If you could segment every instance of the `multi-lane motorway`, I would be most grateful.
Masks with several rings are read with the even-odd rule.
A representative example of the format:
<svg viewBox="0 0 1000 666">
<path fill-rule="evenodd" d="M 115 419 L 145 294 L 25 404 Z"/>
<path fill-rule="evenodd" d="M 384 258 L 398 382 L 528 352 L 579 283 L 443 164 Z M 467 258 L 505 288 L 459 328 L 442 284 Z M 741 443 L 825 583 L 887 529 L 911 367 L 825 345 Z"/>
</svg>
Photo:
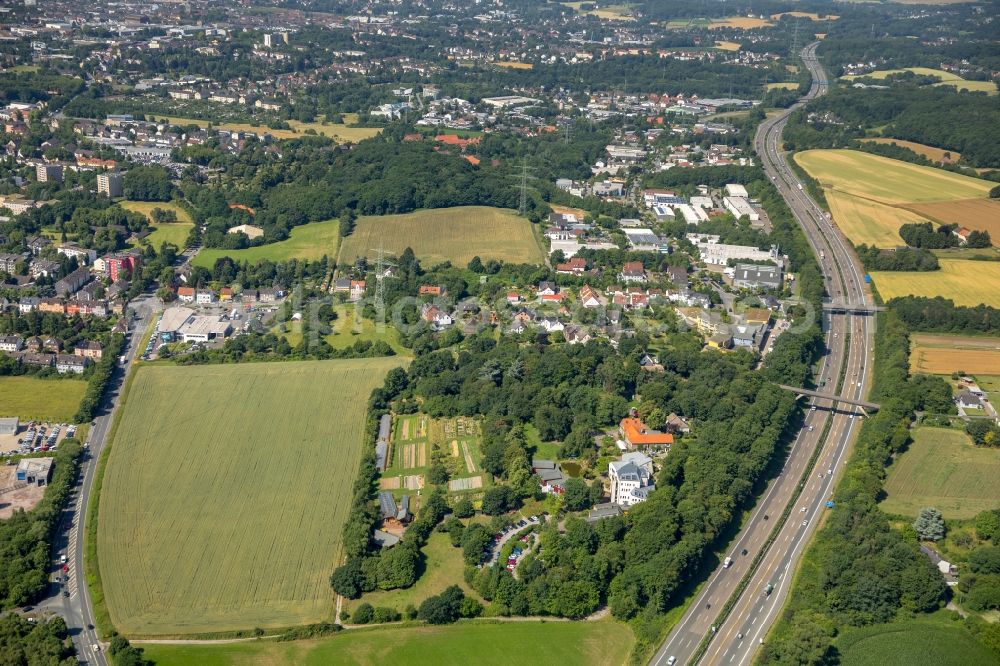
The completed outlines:
<svg viewBox="0 0 1000 666">
<path fill-rule="evenodd" d="M 788 595 L 795 567 L 824 510 L 861 420 L 855 409 L 838 409 L 827 400 L 815 400 L 803 428 L 793 444 L 782 472 L 771 482 L 751 516 L 724 555 L 731 558 L 731 566 L 718 566 L 652 660 L 654 666 L 692 663 L 704 639 L 710 643 L 698 662 L 710 664 L 749 664 Z M 813 77 L 811 89 L 798 104 L 761 124 L 754 143 L 764 168 L 794 213 L 821 264 L 829 297 L 853 306 L 868 306 L 861 267 L 843 237 L 803 190 L 781 152 L 780 136 L 790 113 L 810 99 L 826 93 L 827 80 L 816 57 L 817 42 L 802 50 L 803 61 Z M 874 325 L 866 315 L 825 315 L 826 352 L 820 363 L 819 378 L 842 397 L 860 399 L 866 394 Z M 735 594 L 759 554 L 761 559 L 725 619 L 719 616 L 723 607 Z M 791 514 L 774 540 L 768 545 L 774 522 L 791 505 Z M 814 469 L 804 484 L 799 482 L 817 447 L 821 449 Z"/>
<path fill-rule="evenodd" d="M 107 439 L 125 380 L 137 354 L 142 335 L 159 304 L 155 298 L 144 298 L 129 304 L 139 317 L 131 322 L 124 364 L 120 364 L 107 388 L 101 414 L 96 417 L 89 431 L 77 483 L 73 489 L 67 506 L 63 513 L 63 528 L 54 541 L 54 567 L 61 568 L 62 557 L 66 558 L 65 571 L 58 570 L 57 575 L 64 582 L 52 585 L 49 597 L 38 604 L 38 610 L 53 612 L 64 618 L 77 650 L 77 659 L 82 663 L 104 665 L 108 663 L 101 648 L 94 625 L 94 613 L 84 575 L 84 550 L 83 545 L 88 507 L 96 474 L 99 456 Z"/>
</svg>

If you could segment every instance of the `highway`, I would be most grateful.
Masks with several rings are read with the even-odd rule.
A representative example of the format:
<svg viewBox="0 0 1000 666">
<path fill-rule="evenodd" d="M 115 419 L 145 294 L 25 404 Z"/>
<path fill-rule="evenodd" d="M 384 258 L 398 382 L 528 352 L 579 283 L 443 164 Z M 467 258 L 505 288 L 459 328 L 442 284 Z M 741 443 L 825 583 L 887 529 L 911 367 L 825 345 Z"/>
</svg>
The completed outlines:
<svg viewBox="0 0 1000 666">
<path fill-rule="evenodd" d="M 709 639 L 708 649 L 698 661 L 710 664 L 749 664 L 788 595 L 796 563 L 821 518 L 860 421 L 857 408 L 835 409 L 830 401 L 817 399 L 807 414 L 804 428 L 794 442 L 781 473 L 774 479 L 726 553 L 733 559 L 730 567 L 719 565 L 651 661 L 656 666 L 693 663 L 700 642 Z M 764 168 L 787 202 L 820 261 L 829 297 L 851 305 L 866 305 L 870 302 L 864 288 L 863 272 L 844 238 L 802 189 L 781 153 L 780 138 L 789 114 L 807 101 L 826 92 L 827 80 L 815 57 L 818 42 L 806 46 L 801 55 L 814 80 L 808 93 L 794 106 L 760 124 L 754 145 Z M 820 362 L 819 378 L 826 381 L 826 389 L 848 399 L 861 400 L 866 396 L 873 334 L 873 321 L 865 315 L 823 313 L 827 350 Z M 762 559 L 728 616 L 720 624 L 719 611 L 736 593 L 740 583 L 760 553 Z M 791 505 L 791 514 L 775 540 L 765 549 L 774 521 Z M 822 447 L 815 468 L 803 488 L 798 484 L 817 446 Z M 828 419 L 831 425 L 825 440 L 820 441 Z M 843 370 L 843 386 L 837 384 Z"/>
<path fill-rule="evenodd" d="M 132 321 L 127 341 L 126 362 L 118 367 L 107 387 L 101 411 L 91 425 L 81 462 L 77 482 L 63 511 L 63 527 L 53 541 L 53 567 L 66 582 L 51 585 L 49 597 L 38 603 L 37 610 L 54 612 L 64 618 L 75 645 L 80 663 L 105 666 L 108 662 L 100 645 L 95 626 L 93 609 L 84 575 L 84 550 L 83 545 L 88 507 L 96 474 L 98 460 L 105 444 L 118 407 L 125 380 L 139 351 L 138 347 L 144 332 L 158 306 L 156 298 L 147 298 L 132 302 L 129 307 L 140 317 Z M 62 573 L 60 560 L 66 556 L 67 572 Z"/>
</svg>

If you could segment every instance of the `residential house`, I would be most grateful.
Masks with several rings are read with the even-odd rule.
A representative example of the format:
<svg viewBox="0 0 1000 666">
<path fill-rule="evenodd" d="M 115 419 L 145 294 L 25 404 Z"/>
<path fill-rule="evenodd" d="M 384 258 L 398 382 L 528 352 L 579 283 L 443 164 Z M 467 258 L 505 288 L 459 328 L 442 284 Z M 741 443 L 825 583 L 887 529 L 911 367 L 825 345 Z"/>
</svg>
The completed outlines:
<svg viewBox="0 0 1000 666">
<path fill-rule="evenodd" d="M 59 271 L 61 267 L 59 263 L 51 260 L 43 259 L 36 259 L 30 263 L 29 272 L 32 278 L 48 277 L 53 276 Z"/>
<path fill-rule="evenodd" d="M 579 303 L 585 308 L 597 308 L 602 306 L 602 302 L 593 288 L 588 285 L 584 285 L 579 292 Z"/>
<path fill-rule="evenodd" d="M 196 293 L 196 289 L 192 287 L 182 286 L 177 288 L 177 297 L 181 302 L 190 303 L 195 301 Z"/>
<path fill-rule="evenodd" d="M 638 416 L 633 415 L 620 420 L 619 432 L 626 447 L 632 449 L 669 448 L 674 442 L 674 435 L 649 428 Z"/>
<path fill-rule="evenodd" d="M 433 304 L 425 304 L 422 309 L 421 316 L 424 321 L 431 325 L 434 330 L 440 330 L 453 324 L 453 320 L 451 316 Z"/>
<path fill-rule="evenodd" d="M 733 344 L 738 347 L 743 347 L 748 348 L 759 347 L 763 340 L 766 330 L 763 324 L 754 325 L 744 324 L 741 324 L 730 327 L 730 333 L 732 337 Z"/>
<path fill-rule="evenodd" d="M 101 359 L 103 355 L 103 347 L 99 342 L 87 340 L 77 344 L 74 350 L 75 355 L 97 360 Z"/>
<path fill-rule="evenodd" d="M 55 366 L 58 373 L 63 374 L 71 373 L 82 374 L 90 362 L 90 358 L 73 355 L 61 354 L 55 355 Z"/>
<path fill-rule="evenodd" d="M 626 262 L 619 274 L 619 279 L 626 283 L 641 283 L 647 280 L 643 264 L 640 262 Z"/>
<path fill-rule="evenodd" d="M 581 276 L 587 269 L 587 259 L 580 257 L 574 257 L 565 262 L 566 263 L 557 264 L 556 269 L 557 273 Z"/>
<path fill-rule="evenodd" d="M 686 434 L 690 433 L 690 426 L 687 421 L 675 413 L 671 412 L 666 419 L 665 426 L 666 431 L 670 433 L 675 433 Z"/>
<path fill-rule="evenodd" d="M 956 401 L 959 407 L 963 409 L 982 409 L 983 405 L 981 398 L 969 390 L 963 390 L 958 396 Z"/>
<path fill-rule="evenodd" d="M 22 254 L 0 253 L 0 272 L 4 272 L 14 274 L 18 263 L 29 259 L 30 255 L 26 253 Z"/>
<path fill-rule="evenodd" d="M 539 459 L 532 459 L 532 470 L 539 478 L 541 491 L 548 494 L 561 494 L 564 492 L 565 478 L 558 464 L 554 461 Z"/>
<path fill-rule="evenodd" d="M 354 301 L 360 300 L 364 295 L 366 288 L 366 280 L 351 280 L 349 294 L 349 300 Z"/>
<path fill-rule="evenodd" d="M 11 352 L 16 352 L 21 350 L 24 345 L 24 341 L 22 337 L 14 335 L 16 336 L 0 336 L 0 351 Z"/>
<path fill-rule="evenodd" d="M 39 301 L 37 310 L 41 312 L 59 314 L 65 314 L 66 310 L 66 305 L 64 299 L 54 298 L 44 298 Z"/>
<path fill-rule="evenodd" d="M 71 296 L 80 290 L 86 284 L 91 280 L 91 274 L 85 267 L 81 267 L 62 278 L 55 283 L 55 290 L 58 295 L 62 297 L 66 297 Z"/>
<path fill-rule="evenodd" d="M 587 344 L 593 337 L 589 330 L 585 326 L 571 325 L 566 325 L 563 330 L 563 335 L 566 342 L 570 344 Z"/>
<path fill-rule="evenodd" d="M 195 302 L 199 304 L 210 304 L 215 302 L 215 294 L 210 290 L 197 290 L 195 297 Z"/>
<path fill-rule="evenodd" d="M 539 318 L 536 322 L 540 328 L 550 333 L 555 332 L 559 332 L 564 330 L 564 323 L 557 318 L 558 317 L 544 316 Z"/>
</svg>

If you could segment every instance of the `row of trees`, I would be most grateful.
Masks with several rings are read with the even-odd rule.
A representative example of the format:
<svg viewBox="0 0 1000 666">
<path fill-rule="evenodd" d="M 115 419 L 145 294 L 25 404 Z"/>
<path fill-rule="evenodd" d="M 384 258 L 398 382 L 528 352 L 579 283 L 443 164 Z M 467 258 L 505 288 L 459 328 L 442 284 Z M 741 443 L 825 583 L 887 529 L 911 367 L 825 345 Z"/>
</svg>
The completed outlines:
<svg viewBox="0 0 1000 666">
<path fill-rule="evenodd" d="M 886 250 L 864 244 L 856 248 L 857 253 L 866 271 L 932 271 L 939 270 L 940 266 L 937 257 L 928 250 L 915 248 L 902 248 L 895 250 Z"/>
<path fill-rule="evenodd" d="M 101 360 L 97 362 L 88 382 L 88 386 L 74 417 L 74 421 L 79 422 L 90 421 L 96 414 L 103 400 L 106 387 L 116 369 L 119 357 L 125 348 L 125 337 L 120 334 L 113 334 L 107 338 Z"/>
<path fill-rule="evenodd" d="M 910 330 L 931 332 L 976 333 L 995 333 L 1000 331 L 1000 310 L 983 304 L 974 307 L 956 306 L 952 300 L 941 297 L 924 297 L 908 296 L 891 299 L 888 304 L 900 319 Z"/>
</svg>

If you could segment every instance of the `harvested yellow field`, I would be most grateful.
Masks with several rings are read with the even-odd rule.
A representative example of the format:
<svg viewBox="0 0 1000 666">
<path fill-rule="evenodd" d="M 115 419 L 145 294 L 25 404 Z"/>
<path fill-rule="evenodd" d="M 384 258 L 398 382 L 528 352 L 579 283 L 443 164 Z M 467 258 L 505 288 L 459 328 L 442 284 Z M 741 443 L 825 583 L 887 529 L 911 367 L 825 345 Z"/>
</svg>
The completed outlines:
<svg viewBox="0 0 1000 666">
<path fill-rule="evenodd" d="M 985 198 L 995 183 L 930 167 L 916 165 L 854 150 L 838 149 L 820 149 L 800 152 L 795 155 L 795 160 L 825 188 L 872 199 L 881 203 L 893 204 Z"/>
<path fill-rule="evenodd" d="M 899 228 L 905 224 L 927 222 L 926 218 L 905 209 L 880 203 L 834 190 L 826 190 L 825 195 L 835 222 L 847 237 L 856 245 L 865 244 L 883 248 L 896 247 L 904 244 L 898 233 Z"/>
<path fill-rule="evenodd" d="M 1000 338 L 967 336 L 918 334 L 913 334 L 910 338 L 911 349 L 910 362 L 910 372 L 921 372 L 929 374 L 950 374 L 954 372 L 972 372 L 989 375 L 1000 374 Z"/>
<path fill-rule="evenodd" d="M 527 70 L 533 69 L 533 63 L 528 63 L 516 61 L 499 61 L 494 63 L 497 66 L 503 68 Z"/>
<path fill-rule="evenodd" d="M 941 224 L 956 224 L 975 230 L 984 230 L 989 232 L 994 245 L 1000 244 L 1000 200 L 994 199 L 971 199 L 955 201 L 920 203 L 906 206 L 907 209 Z"/>
<path fill-rule="evenodd" d="M 947 86 L 954 87 L 961 91 L 986 92 L 991 95 L 997 94 L 998 90 L 996 82 L 990 81 L 949 80 L 948 80 L 932 84 L 935 86 Z"/>
<path fill-rule="evenodd" d="M 797 18 L 808 18 L 814 21 L 832 21 L 841 18 L 837 15 L 822 15 L 810 12 L 791 11 L 789 12 L 784 12 L 771 15 L 771 20 L 779 20 L 783 16 L 789 16 Z"/>
<path fill-rule="evenodd" d="M 798 88 L 799 84 L 796 82 L 775 82 L 773 83 L 768 83 L 766 87 L 769 90 L 776 89 L 793 90 Z"/>
<path fill-rule="evenodd" d="M 941 270 L 930 272 L 872 272 L 871 277 L 881 296 L 886 300 L 909 295 L 931 297 L 940 296 L 953 300 L 956 305 L 972 307 L 981 304 L 1000 308 L 1000 262 L 939 259 Z M 975 368 L 964 368 L 971 373 Z"/>
<path fill-rule="evenodd" d="M 931 146 L 915 142 L 887 137 L 861 139 L 861 141 L 879 144 L 894 144 L 900 147 L 906 148 L 926 158 L 935 162 L 954 163 L 960 160 L 961 153 Z"/>
<path fill-rule="evenodd" d="M 561 214 L 571 214 L 576 216 L 578 220 L 582 220 L 586 217 L 587 213 L 584 209 L 576 208 L 554 204 L 550 204 L 550 207 L 554 213 Z"/>
<path fill-rule="evenodd" d="M 736 16 L 712 20 L 707 27 L 710 29 L 730 28 L 751 29 L 773 26 L 772 22 L 765 19 L 754 17 L 742 17 Z"/>
<path fill-rule="evenodd" d="M 530 222 L 510 210 L 478 206 L 465 206 L 452 208 L 421 210 L 401 215 L 367 216 L 359 218 L 352 234 L 343 240 L 339 261 L 352 262 L 359 256 L 375 257 L 380 246 L 387 252 L 398 256 L 409 246 L 418 258 L 429 266 L 439 262 L 450 261 L 456 265 L 464 266 L 476 255 L 483 260 L 496 259 L 511 263 L 525 263 L 540 264 L 544 261 L 543 253 L 533 234 Z"/>
<path fill-rule="evenodd" d="M 625 4 L 611 5 L 595 9 L 583 10 L 582 6 L 588 4 L 595 4 L 579 1 L 574 2 L 566 2 L 560 3 L 575 10 L 583 15 L 592 16 L 607 20 L 631 20 L 631 5 Z"/>
<path fill-rule="evenodd" d="M 357 122 L 357 114 L 343 114 L 345 123 L 339 124 L 332 123 L 324 124 L 320 121 L 306 123 L 294 120 L 287 121 L 292 129 L 270 129 L 266 125 L 245 123 L 211 123 L 215 127 L 225 130 L 259 134 L 269 134 L 278 139 L 290 139 L 303 137 L 307 130 L 313 130 L 317 134 L 327 136 L 342 142 L 355 142 L 372 137 L 381 132 L 381 128 L 363 128 L 349 127 L 351 123 Z M 148 118 L 166 119 L 169 123 L 179 125 L 187 125 L 192 124 L 204 127 L 209 125 L 210 121 L 171 116 L 164 116 L 157 114 L 147 114 Z"/>
<path fill-rule="evenodd" d="M 853 80 L 861 78 L 885 79 L 891 75 L 900 74 L 906 72 L 911 72 L 917 75 L 937 77 L 941 81 L 962 81 L 963 79 L 957 75 L 943 70 L 923 67 L 912 67 L 899 69 L 877 70 L 866 74 L 858 75 L 850 75 L 842 77 L 845 80 Z"/>
<path fill-rule="evenodd" d="M 741 44 L 735 42 L 727 41 L 716 41 L 715 43 L 717 48 L 721 50 L 728 51 L 739 51 L 741 47 Z"/>
</svg>

